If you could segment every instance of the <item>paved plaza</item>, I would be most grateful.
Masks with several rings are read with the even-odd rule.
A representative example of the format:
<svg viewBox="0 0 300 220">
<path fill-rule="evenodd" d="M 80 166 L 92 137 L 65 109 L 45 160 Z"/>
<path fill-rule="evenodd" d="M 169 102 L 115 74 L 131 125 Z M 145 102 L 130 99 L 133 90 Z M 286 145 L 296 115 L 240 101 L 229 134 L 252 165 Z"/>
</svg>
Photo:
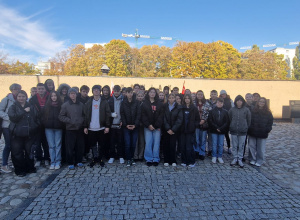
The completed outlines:
<svg viewBox="0 0 300 220">
<path fill-rule="evenodd" d="M 197 166 L 193 168 L 177 167 L 164 167 L 161 162 L 158 167 L 148 167 L 143 163 L 138 163 L 134 166 L 130 167 L 116 163 L 102 168 L 98 166 L 71 170 L 65 168 L 58 171 L 51 171 L 43 167 L 38 169 L 37 174 L 31 174 L 23 178 L 17 177 L 13 174 L 1 174 L 0 179 L 1 188 L 0 195 L 0 219 L 122 219 L 300 219 L 300 126 L 296 124 L 284 123 L 276 123 L 267 142 L 267 163 L 259 169 L 246 164 L 244 169 L 237 167 L 230 167 L 231 156 L 224 152 L 224 158 L 225 164 L 212 164 L 209 157 L 202 161 L 197 160 Z"/>
</svg>

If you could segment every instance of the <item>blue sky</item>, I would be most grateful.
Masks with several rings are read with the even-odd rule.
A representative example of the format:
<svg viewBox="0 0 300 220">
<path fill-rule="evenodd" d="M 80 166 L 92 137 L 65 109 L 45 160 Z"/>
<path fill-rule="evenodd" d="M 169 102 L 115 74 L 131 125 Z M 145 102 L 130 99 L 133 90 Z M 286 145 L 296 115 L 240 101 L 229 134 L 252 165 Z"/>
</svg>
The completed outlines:
<svg viewBox="0 0 300 220">
<path fill-rule="evenodd" d="M 0 0 L 0 52 L 9 54 L 10 59 L 18 59 L 36 63 L 39 59 L 46 60 L 57 52 L 69 47 L 73 44 L 96 43 L 106 43 L 113 39 L 124 39 L 133 47 L 135 42 L 133 38 L 122 38 L 121 33 L 134 34 L 136 27 L 142 35 L 176 37 L 184 41 L 201 41 L 205 43 L 221 40 L 231 43 L 237 49 L 244 46 L 271 44 L 281 46 L 285 43 L 300 41 L 299 16 L 300 1 L 293 0 L 289 1 L 249 0 L 232 1 L 228 0 L 216 1 L 188 0 L 184 1 L 172 0 L 158 0 L 112 0 L 108 1 L 92 0 L 81 1 L 77 0 L 28 1 L 20 0 L 12 0 L 8 1 Z M 164 41 L 156 39 L 139 39 L 138 47 L 154 44 L 163 45 L 171 47 L 175 45 L 176 41 Z M 268 50 L 272 48 L 264 48 Z"/>
</svg>

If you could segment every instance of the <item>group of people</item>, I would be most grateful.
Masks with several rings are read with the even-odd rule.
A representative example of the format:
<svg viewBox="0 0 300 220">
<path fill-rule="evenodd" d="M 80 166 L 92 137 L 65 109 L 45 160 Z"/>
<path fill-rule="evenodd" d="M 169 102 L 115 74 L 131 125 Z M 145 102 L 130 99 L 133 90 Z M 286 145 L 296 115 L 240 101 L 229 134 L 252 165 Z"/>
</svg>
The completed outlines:
<svg viewBox="0 0 300 220">
<path fill-rule="evenodd" d="M 157 166 L 163 157 L 164 166 L 177 166 L 177 161 L 180 157 L 182 166 L 194 167 L 196 159 L 204 160 L 208 156 L 212 156 L 211 163 L 224 163 L 222 157 L 225 137 L 228 149 L 228 153 L 233 155 L 233 159 L 230 165 L 244 167 L 246 145 L 248 144 L 248 160 L 251 165 L 260 166 L 264 163 L 266 140 L 269 133 L 272 129 L 273 117 L 266 100 L 257 93 L 251 94 L 247 92 L 245 99 L 240 94 L 232 101 L 225 90 L 221 90 L 219 96 L 216 90 L 210 91 L 210 98 L 206 99 L 202 89 L 193 94 L 188 88 L 183 94 L 179 94 L 179 90 L 176 86 L 171 90 L 166 85 L 162 92 L 152 87 L 146 91 L 144 86 L 136 84 L 132 87 L 122 88 L 118 85 L 114 86 L 112 92 L 109 86 L 94 85 L 91 89 L 92 96 L 88 96 L 90 88 L 85 85 L 79 87 L 71 87 L 67 84 L 61 84 L 56 91 L 53 80 L 49 79 L 43 83 L 39 83 L 31 89 L 30 99 L 19 84 L 12 84 L 9 89 L 12 92 L 2 99 L 0 106 L 0 117 L 2 121 L 2 131 L 5 142 L 1 170 L 5 173 L 13 172 L 8 163 L 10 151 L 15 174 L 21 176 L 35 172 L 42 162 L 51 169 L 60 169 L 63 162 L 67 163 L 69 169 L 82 166 L 91 159 L 88 164 L 92 167 L 97 164 L 104 167 L 106 159 L 110 165 L 117 160 L 122 164 L 126 163 L 126 166 L 132 166 L 138 161 L 145 161 L 148 166 Z M 92 158 L 87 157 L 92 152 Z"/>
</svg>

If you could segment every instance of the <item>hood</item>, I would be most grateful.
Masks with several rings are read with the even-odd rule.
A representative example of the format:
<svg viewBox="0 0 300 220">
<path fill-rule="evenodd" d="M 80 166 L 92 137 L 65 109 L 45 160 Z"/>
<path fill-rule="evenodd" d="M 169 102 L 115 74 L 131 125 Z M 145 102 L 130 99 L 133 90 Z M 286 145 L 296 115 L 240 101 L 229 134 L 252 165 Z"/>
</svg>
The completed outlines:
<svg viewBox="0 0 300 220">
<path fill-rule="evenodd" d="M 116 98 L 113 94 L 112 97 L 115 98 L 113 99 L 118 101 L 123 100 L 123 98 L 122 94 L 120 95 L 117 97 Z"/>
<path fill-rule="evenodd" d="M 51 79 L 47 79 L 44 84 L 47 92 L 51 92 L 50 91 L 47 86 L 47 82 L 50 81 L 52 81 L 54 86 L 53 92 L 54 90 L 55 92 L 55 85 L 53 80 Z"/>
<path fill-rule="evenodd" d="M 239 95 L 235 98 L 234 105 L 236 108 L 237 106 L 236 102 L 239 100 L 242 100 L 243 104 L 242 103 L 242 107 L 244 107 L 246 103 L 245 98 L 244 100 L 243 96 Z"/>
<path fill-rule="evenodd" d="M 110 97 L 111 91 L 110 87 L 107 85 L 105 85 L 102 89 L 102 96 L 106 98 L 107 98 Z M 109 90 L 109 93 L 107 97 L 104 96 L 103 93 L 103 89 L 106 88 Z"/>
<path fill-rule="evenodd" d="M 63 84 L 60 84 L 57 90 L 57 91 L 61 96 L 61 92 L 64 87 L 66 87 L 68 91 L 71 87 L 67 84 L 65 83 L 61 83 Z"/>
</svg>

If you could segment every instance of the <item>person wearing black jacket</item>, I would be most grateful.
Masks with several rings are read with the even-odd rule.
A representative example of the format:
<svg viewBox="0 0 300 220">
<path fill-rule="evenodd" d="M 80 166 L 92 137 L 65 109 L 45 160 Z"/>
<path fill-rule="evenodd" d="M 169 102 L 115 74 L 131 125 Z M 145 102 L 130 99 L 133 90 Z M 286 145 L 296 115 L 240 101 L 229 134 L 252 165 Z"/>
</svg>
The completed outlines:
<svg viewBox="0 0 300 220">
<path fill-rule="evenodd" d="M 110 140 L 111 140 L 110 137 L 111 136 L 110 132 L 104 135 L 104 139 L 103 150 L 102 148 L 103 152 L 103 156 L 107 159 L 109 160 L 110 158 L 110 143 L 111 145 Z M 106 86 L 103 86 L 102 90 L 102 94 L 101 99 L 102 101 L 102 99 L 107 101 L 108 102 L 111 96 L 110 97 L 111 93 L 111 90 L 109 86 L 108 85 L 104 85 Z"/>
<path fill-rule="evenodd" d="M 9 127 L 11 134 L 11 156 L 15 171 L 15 174 L 22 177 L 26 175 L 26 173 L 35 173 L 36 169 L 34 166 L 34 161 L 32 151 L 32 146 L 35 140 L 37 130 L 38 130 L 40 125 L 40 121 L 37 110 L 36 111 L 35 107 L 26 102 L 27 98 L 27 93 L 22 90 L 17 94 L 17 99 L 15 103 L 9 108 L 8 113 L 9 118 L 11 123 L 10 123 Z"/>
<path fill-rule="evenodd" d="M 177 162 L 176 161 L 176 144 L 178 133 L 181 127 L 183 119 L 182 111 L 181 109 L 175 101 L 175 95 L 173 94 L 169 94 L 168 99 L 168 103 L 165 104 L 164 109 L 164 129 L 163 133 L 164 139 L 164 166 L 170 166 L 168 165 L 176 166 Z"/>
<path fill-rule="evenodd" d="M 127 166 L 131 166 L 134 162 L 133 158 L 136 146 L 138 135 L 141 112 L 140 111 L 139 102 L 135 99 L 133 97 L 133 90 L 130 86 L 126 90 L 126 97 L 122 103 L 121 106 L 121 120 L 123 128 L 125 144 L 125 153 L 127 162 Z"/>
<path fill-rule="evenodd" d="M 185 94 L 183 98 L 183 104 L 182 108 L 183 120 L 181 128 L 181 154 L 182 166 L 186 166 L 193 167 L 195 166 L 195 154 L 194 149 L 193 147 L 196 142 L 196 139 L 195 134 L 196 128 L 200 122 L 200 117 L 199 113 L 197 109 L 194 105 L 190 94 Z"/>
<path fill-rule="evenodd" d="M 264 162 L 265 160 L 265 155 L 266 141 L 268 137 L 268 135 L 272 129 L 273 120 L 273 116 L 267 104 L 267 102 L 266 98 L 261 97 L 263 98 L 259 98 L 254 108 L 251 112 L 251 123 L 250 127 L 248 131 L 249 139 L 249 148 L 250 152 L 249 156 L 250 164 L 253 165 L 260 167 Z"/>
<path fill-rule="evenodd" d="M 142 112 L 141 119 L 144 126 L 145 142 L 146 142 L 145 149 L 144 157 L 146 161 L 147 166 L 153 166 L 151 165 L 157 166 L 160 160 L 159 156 L 160 148 L 161 128 L 163 124 L 163 104 L 159 100 L 159 98 L 155 88 L 151 87 L 146 94 L 145 101 L 143 102 L 141 112 Z"/>
<path fill-rule="evenodd" d="M 49 148 L 50 159 L 51 159 L 50 169 L 60 169 L 61 165 L 61 154 L 62 138 L 62 134 L 63 124 L 58 118 L 58 116 L 60 112 L 62 103 L 60 98 L 59 97 L 59 93 L 54 91 L 50 91 L 49 98 L 43 110 L 42 117 L 42 123 L 45 128 L 45 132 Z"/>
<path fill-rule="evenodd" d="M 217 100 L 216 107 L 212 109 L 209 113 L 208 121 L 209 123 L 209 129 L 211 133 L 212 137 L 212 163 L 216 163 L 217 159 L 218 158 L 222 158 L 224 141 L 224 137 L 227 132 L 228 132 L 229 120 L 228 111 L 223 108 L 223 104 L 224 102 L 223 98 L 218 98 Z"/>
</svg>

